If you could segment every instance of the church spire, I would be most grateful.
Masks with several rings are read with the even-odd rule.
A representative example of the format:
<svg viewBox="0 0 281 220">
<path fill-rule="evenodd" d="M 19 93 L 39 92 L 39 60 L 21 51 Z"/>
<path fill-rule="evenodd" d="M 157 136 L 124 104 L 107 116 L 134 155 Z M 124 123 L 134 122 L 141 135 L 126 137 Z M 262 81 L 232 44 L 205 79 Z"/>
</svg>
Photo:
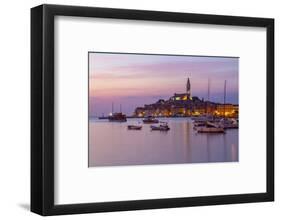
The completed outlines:
<svg viewBox="0 0 281 220">
<path fill-rule="evenodd" d="M 188 97 L 189 99 L 191 95 L 191 86 L 189 78 L 187 80 L 186 89 L 186 93 Z"/>
</svg>

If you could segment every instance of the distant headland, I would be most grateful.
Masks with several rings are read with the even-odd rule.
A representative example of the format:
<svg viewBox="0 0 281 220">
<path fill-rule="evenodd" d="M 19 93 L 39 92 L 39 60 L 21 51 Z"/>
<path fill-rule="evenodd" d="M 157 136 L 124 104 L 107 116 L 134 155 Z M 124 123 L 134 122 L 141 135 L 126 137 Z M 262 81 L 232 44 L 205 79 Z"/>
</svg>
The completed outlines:
<svg viewBox="0 0 281 220">
<path fill-rule="evenodd" d="M 239 107 L 237 104 L 225 103 L 226 95 L 226 82 L 225 80 L 224 97 L 224 103 L 220 103 L 212 102 L 208 100 L 201 99 L 196 96 L 191 96 L 191 83 L 189 78 L 187 78 L 186 89 L 185 93 L 176 93 L 171 97 L 168 100 L 160 99 L 156 102 L 151 104 L 145 104 L 144 106 L 135 108 L 133 115 L 133 117 L 145 117 L 149 116 L 160 117 L 183 117 L 194 116 L 207 115 L 205 114 L 216 116 L 230 117 L 237 118 L 239 113 Z M 208 89 L 208 98 L 209 96 L 209 87 Z"/>
</svg>

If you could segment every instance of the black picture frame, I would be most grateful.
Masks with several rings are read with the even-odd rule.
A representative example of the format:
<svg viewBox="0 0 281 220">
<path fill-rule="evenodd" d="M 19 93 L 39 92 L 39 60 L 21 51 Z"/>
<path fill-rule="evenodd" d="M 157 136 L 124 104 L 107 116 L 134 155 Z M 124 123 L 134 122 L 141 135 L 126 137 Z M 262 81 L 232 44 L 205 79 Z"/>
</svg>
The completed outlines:
<svg viewBox="0 0 281 220">
<path fill-rule="evenodd" d="M 31 9 L 31 211 L 43 215 L 53 215 L 87 213 L 132 210 L 195 206 L 272 201 L 274 200 L 274 19 L 268 18 L 260 18 L 228 16 L 169 12 L 134 10 L 105 8 L 51 5 L 41 5 Z M 103 18 L 172 22 L 190 23 L 199 24 L 209 24 L 252 27 L 265 27 L 267 36 L 266 43 L 266 71 L 267 109 L 266 121 L 267 125 L 266 142 L 266 192 L 262 193 L 237 194 L 231 195 L 209 196 L 191 197 L 127 201 L 57 205 L 54 204 L 54 182 L 55 178 L 54 173 L 54 16 L 71 16 Z"/>
</svg>

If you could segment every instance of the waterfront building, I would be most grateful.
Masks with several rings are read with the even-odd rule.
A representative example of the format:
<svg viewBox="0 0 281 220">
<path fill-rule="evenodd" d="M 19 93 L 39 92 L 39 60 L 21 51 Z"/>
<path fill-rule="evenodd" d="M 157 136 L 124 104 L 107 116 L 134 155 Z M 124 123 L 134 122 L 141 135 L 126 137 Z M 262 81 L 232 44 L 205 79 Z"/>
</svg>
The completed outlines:
<svg viewBox="0 0 281 220">
<path fill-rule="evenodd" d="M 239 106 L 238 105 L 228 104 L 218 104 L 216 107 L 216 111 L 213 113 L 219 116 L 223 116 L 225 113 L 225 116 L 234 117 L 238 117 L 239 110 Z"/>
</svg>

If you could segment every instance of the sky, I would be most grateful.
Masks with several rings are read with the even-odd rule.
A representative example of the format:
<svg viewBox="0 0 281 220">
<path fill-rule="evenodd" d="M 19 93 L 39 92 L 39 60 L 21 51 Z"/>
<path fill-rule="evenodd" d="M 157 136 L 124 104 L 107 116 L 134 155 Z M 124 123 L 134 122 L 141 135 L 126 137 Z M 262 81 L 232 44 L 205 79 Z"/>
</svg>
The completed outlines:
<svg viewBox="0 0 281 220">
<path fill-rule="evenodd" d="M 227 84 L 226 99 L 227 103 L 238 104 L 238 92 L 239 58 L 235 57 L 188 56 L 184 55 L 179 56 L 165 55 L 133 54 L 90 52 L 89 55 L 89 98 L 90 116 L 95 116 L 108 115 L 112 110 L 112 103 L 114 103 L 114 112 L 120 111 L 120 104 L 124 114 L 131 115 L 136 107 L 142 106 L 145 104 L 150 104 L 162 99 L 168 99 L 176 93 L 184 93 L 186 90 L 186 84 L 187 78 L 190 78 L 191 88 L 191 95 L 207 100 L 208 94 L 208 81 L 209 79 L 210 97 L 210 101 L 219 102 L 223 103 L 224 89 L 224 80 Z"/>
</svg>

